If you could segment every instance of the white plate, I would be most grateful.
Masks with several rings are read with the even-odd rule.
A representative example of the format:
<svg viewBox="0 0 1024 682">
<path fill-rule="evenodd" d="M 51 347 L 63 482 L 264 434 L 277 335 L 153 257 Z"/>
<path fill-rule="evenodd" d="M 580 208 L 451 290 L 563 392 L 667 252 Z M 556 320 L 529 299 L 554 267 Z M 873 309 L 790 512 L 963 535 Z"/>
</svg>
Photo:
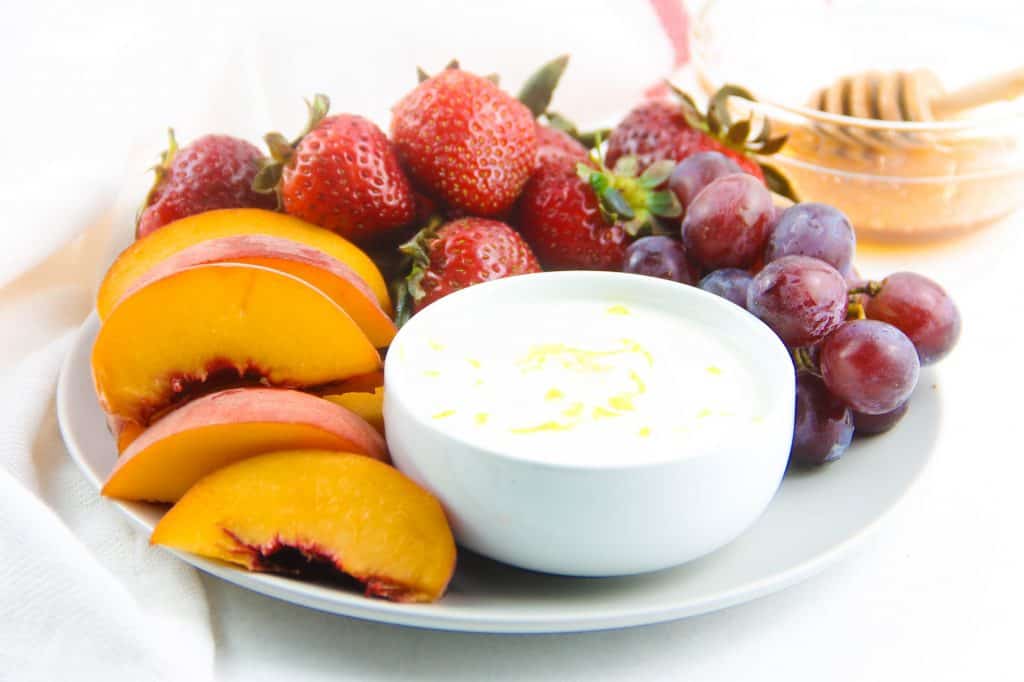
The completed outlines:
<svg viewBox="0 0 1024 682">
<path fill-rule="evenodd" d="M 249 572 L 184 553 L 174 552 L 183 560 L 213 575 L 260 593 L 327 612 L 388 623 L 457 631 L 536 633 L 596 630 L 661 622 L 712 611 L 778 591 L 820 571 L 863 539 L 907 492 L 928 461 L 937 431 L 941 403 L 930 371 L 923 372 L 908 415 L 891 433 L 857 442 L 842 460 L 816 472 L 790 472 L 766 512 L 747 533 L 721 550 L 689 564 L 656 573 L 616 578 L 566 578 L 517 570 L 464 552 L 448 593 L 438 604 L 407 605 L 366 598 L 354 592 L 284 577 Z M 67 449 L 89 479 L 99 488 L 116 462 L 116 448 L 94 394 L 89 359 L 99 323 L 95 313 L 84 324 L 63 367 L 57 393 L 58 418 Z M 158 505 L 112 502 L 139 525 L 151 531 L 164 509 Z"/>
</svg>

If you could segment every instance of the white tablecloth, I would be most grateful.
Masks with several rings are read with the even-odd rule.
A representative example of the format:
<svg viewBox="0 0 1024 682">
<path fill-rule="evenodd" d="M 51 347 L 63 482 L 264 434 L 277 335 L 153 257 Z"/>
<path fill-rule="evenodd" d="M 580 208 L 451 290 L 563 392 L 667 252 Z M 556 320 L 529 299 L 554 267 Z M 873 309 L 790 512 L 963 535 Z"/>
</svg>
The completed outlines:
<svg viewBox="0 0 1024 682">
<path fill-rule="evenodd" d="M 56 430 L 51 391 L 65 336 L 90 311 L 93 285 L 114 250 L 128 238 L 128 226 L 111 218 L 139 199 L 148 179 L 141 173 L 161 146 L 164 125 L 174 124 L 184 140 L 213 129 L 255 137 L 272 126 L 297 129 L 303 115 L 299 97 L 320 89 L 332 94 L 337 110 L 358 110 L 386 123 L 388 106 L 412 80 L 415 63 L 435 70 L 454 54 L 481 71 L 497 70 L 515 84 L 541 59 L 569 50 L 575 59 L 557 105 L 581 120 L 603 121 L 627 108 L 653 76 L 669 69 L 673 55 L 649 7 L 612 2 L 484 4 L 458 9 L 451 3 L 272 3 L 162 5 L 121 2 L 99 4 L 54 1 L 6 8 L 0 30 L 3 150 L 0 172 L 0 373 L 0 452 L 11 453 L 0 472 L 0 582 L 19 587 L 0 591 L 0 680 L 55 679 L 58 673 L 121 680 L 118 674 L 239 680 L 507 679 L 612 680 L 630 679 L 755 680 L 1024 680 L 1019 644 L 1024 593 L 1021 521 L 1024 517 L 1024 446 L 1021 442 L 1021 274 L 1024 252 L 1024 214 L 957 241 L 917 250 L 862 249 L 858 264 L 868 276 L 910 268 L 938 279 L 956 296 L 965 320 L 960 347 L 941 367 L 942 421 L 933 459 L 922 480 L 876 534 L 852 557 L 796 588 L 721 612 L 663 625 L 581 635 L 491 636 L 434 632 L 372 624 L 313 612 L 256 595 L 195 573 L 144 544 L 70 465 Z M 126 621 L 81 612 L 90 589 L 113 595 L 109 608 Z M 613 36 L 595 38 L 594 21 L 600 15 Z"/>
</svg>

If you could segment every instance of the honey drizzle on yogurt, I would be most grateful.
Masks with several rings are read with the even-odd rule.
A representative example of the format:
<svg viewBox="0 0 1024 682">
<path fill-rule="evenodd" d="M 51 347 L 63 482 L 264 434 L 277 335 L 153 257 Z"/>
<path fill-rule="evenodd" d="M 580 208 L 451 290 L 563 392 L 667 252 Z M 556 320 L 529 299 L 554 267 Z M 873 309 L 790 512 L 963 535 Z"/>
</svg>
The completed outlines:
<svg viewBox="0 0 1024 682">
<path fill-rule="evenodd" d="M 761 408 L 746 385 L 750 370 L 728 347 L 702 331 L 698 324 L 670 317 L 641 305 L 630 306 L 596 300 L 557 307 L 535 317 L 538 308 L 513 304 L 492 319 L 485 316 L 435 327 L 412 344 L 402 344 L 398 354 L 409 377 L 419 375 L 425 415 L 470 439 L 540 450 L 558 458 L 564 446 L 578 451 L 577 443 L 593 443 L 583 448 L 625 452 L 630 457 L 689 448 L 691 444 L 713 442 L 729 424 L 758 424 Z"/>
</svg>

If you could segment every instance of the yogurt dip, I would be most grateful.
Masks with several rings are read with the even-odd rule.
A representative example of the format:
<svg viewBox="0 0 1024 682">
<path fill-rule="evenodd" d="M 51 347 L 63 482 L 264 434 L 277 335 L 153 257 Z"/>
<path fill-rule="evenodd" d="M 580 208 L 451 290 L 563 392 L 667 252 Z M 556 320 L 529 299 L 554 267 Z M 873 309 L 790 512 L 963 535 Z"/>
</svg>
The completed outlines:
<svg viewBox="0 0 1024 682">
<path fill-rule="evenodd" d="M 734 539 L 760 515 L 777 489 L 788 460 L 794 420 L 794 369 L 788 352 L 771 329 L 736 305 L 698 288 L 633 274 L 579 271 L 522 275 L 470 287 L 445 297 L 414 316 L 396 335 L 385 360 L 384 419 L 393 464 L 440 498 L 459 545 L 499 561 L 534 570 L 577 576 L 624 575 L 670 567 L 701 556 Z"/>
<path fill-rule="evenodd" d="M 613 465 L 625 462 L 655 461 L 707 452 L 736 429 L 755 429 L 763 420 L 764 406 L 749 366 L 737 349 L 697 323 L 642 303 L 603 298 L 582 297 L 545 303 L 510 303 L 463 318 L 432 319 L 416 336 L 392 349 L 388 371 L 405 373 L 408 401 L 416 417 L 479 447 L 525 458 L 568 464 Z"/>
</svg>

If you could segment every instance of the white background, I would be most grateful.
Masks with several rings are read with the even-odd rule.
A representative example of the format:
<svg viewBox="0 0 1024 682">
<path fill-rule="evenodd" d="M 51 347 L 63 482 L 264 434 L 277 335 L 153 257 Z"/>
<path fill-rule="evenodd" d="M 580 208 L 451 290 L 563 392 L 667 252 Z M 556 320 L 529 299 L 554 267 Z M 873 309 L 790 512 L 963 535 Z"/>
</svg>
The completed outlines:
<svg viewBox="0 0 1024 682">
<path fill-rule="evenodd" d="M 869 275 L 914 268 L 939 280 L 956 296 L 964 316 L 962 344 L 938 372 L 943 415 L 934 458 L 923 479 L 871 540 L 849 559 L 798 587 L 725 611 L 669 624 L 585 635 L 487 636 L 430 632 L 358 622 L 292 607 L 204 577 L 215 639 L 218 677 L 239 680 L 501 679 L 850 680 L 1024 680 L 1020 642 L 1024 607 L 1022 391 L 1021 273 L 1024 262 L 1024 216 L 1019 215 L 989 230 L 946 244 L 915 251 L 863 251 L 860 268 Z M 0 29 L 0 160 L 0 240 L 32 244 L 42 231 L 73 234 L 102 218 L 126 176 L 134 186 L 162 143 L 163 128 L 174 123 L 185 140 L 214 127 L 255 137 L 270 125 L 295 130 L 303 118 L 299 97 L 320 89 L 332 94 L 337 110 L 356 110 L 386 124 L 388 107 L 412 81 L 415 64 L 436 70 L 454 53 L 479 71 L 499 70 L 514 85 L 540 61 L 568 50 L 575 58 L 557 106 L 583 121 L 602 121 L 626 109 L 648 83 L 668 70 L 671 54 L 646 3 L 449 3 L 212 3 L 44 2 L 31 5 L 4 0 Z M 17 363 L 36 341 L 18 335 L 17 319 L 32 314 L 9 288 L 0 290 L 0 367 Z M 0 277 L 48 254 L 40 251 L 0 249 Z M 252 103 L 224 102 L 226 94 L 251 93 Z M 66 312 L 67 318 L 85 314 L 85 297 Z M 55 206 L 75 221 L 49 221 Z M 0 680 L 19 680 L 17 671 L 0 669 Z M 125 238 L 127 225 L 114 225 L 114 242 Z M 36 285 L 31 278 L 16 281 L 15 289 Z"/>
</svg>

